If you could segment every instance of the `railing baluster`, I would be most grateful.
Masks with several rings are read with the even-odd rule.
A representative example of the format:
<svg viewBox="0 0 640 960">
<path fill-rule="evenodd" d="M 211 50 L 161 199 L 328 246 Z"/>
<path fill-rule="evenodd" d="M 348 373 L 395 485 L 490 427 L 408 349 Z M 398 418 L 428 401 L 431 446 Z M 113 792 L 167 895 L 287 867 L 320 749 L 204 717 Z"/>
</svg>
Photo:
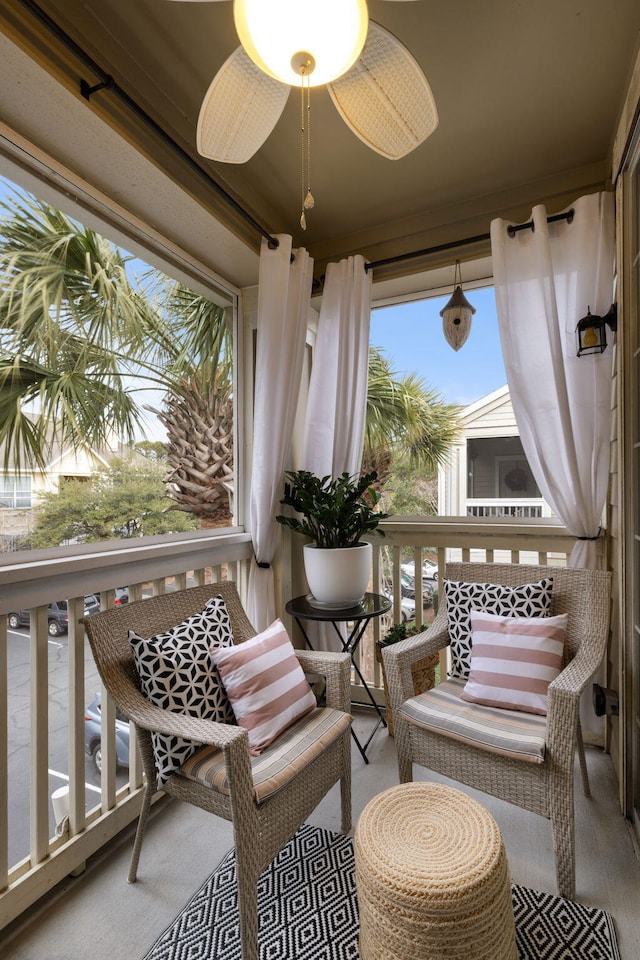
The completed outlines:
<svg viewBox="0 0 640 960">
<path fill-rule="evenodd" d="M 392 572 L 393 594 L 393 615 L 394 622 L 400 622 L 402 618 L 401 607 L 401 599 L 400 560 L 401 546 L 393 546 L 392 551 Z"/>
<path fill-rule="evenodd" d="M 373 659 L 373 684 L 378 687 L 382 686 L 382 679 L 380 666 L 375 655 L 375 646 L 378 642 L 381 636 L 381 618 L 377 617 L 372 621 L 373 631 L 374 654 Z M 374 544 L 372 554 L 372 590 L 377 593 L 381 592 L 381 549 L 379 545 Z"/>
<path fill-rule="evenodd" d="M 116 801 L 116 756 L 115 723 L 116 715 L 115 706 L 104 685 L 101 683 L 101 811 L 105 813 L 114 808 Z"/>
<path fill-rule="evenodd" d="M 85 825 L 85 760 L 84 727 L 85 694 L 84 659 L 84 627 L 78 622 L 84 613 L 84 601 L 78 597 L 68 602 L 69 619 L 68 624 L 68 666 L 69 688 L 68 692 L 69 716 L 69 823 L 70 835 L 74 836 L 83 830 Z"/>
<path fill-rule="evenodd" d="M 139 583 L 135 584 L 129 585 L 128 589 L 129 597 L 129 602 L 134 602 L 143 598 L 143 584 Z"/>
<path fill-rule="evenodd" d="M 416 547 L 414 551 L 414 593 L 415 615 L 415 623 L 418 628 L 422 628 L 424 614 L 423 595 L 422 562 L 422 548 Z"/>
<path fill-rule="evenodd" d="M 100 598 L 101 609 L 104 610 L 112 608 L 115 604 L 115 588 L 114 588 L 101 591 Z"/>
<path fill-rule="evenodd" d="M 32 866 L 44 860 L 48 854 L 49 840 L 48 710 L 48 606 L 40 606 L 30 612 L 31 683 L 31 703 L 30 707 L 31 725 L 30 754 L 30 853 Z"/>
</svg>

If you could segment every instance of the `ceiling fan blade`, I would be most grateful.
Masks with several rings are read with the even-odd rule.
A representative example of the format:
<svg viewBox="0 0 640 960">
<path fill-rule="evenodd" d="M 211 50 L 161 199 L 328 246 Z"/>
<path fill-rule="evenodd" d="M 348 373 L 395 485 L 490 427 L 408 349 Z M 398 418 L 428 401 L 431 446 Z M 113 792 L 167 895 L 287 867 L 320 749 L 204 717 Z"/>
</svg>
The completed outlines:
<svg viewBox="0 0 640 960">
<path fill-rule="evenodd" d="M 250 159 L 261 146 L 272 131 L 281 115 L 291 88 L 269 77 L 252 62 L 242 47 L 238 47 L 222 66 L 214 78 L 204 98 L 199 114 L 196 136 L 197 151 L 207 158 L 228 163 L 243 163 Z"/>
<path fill-rule="evenodd" d="M 390 159 L 398 159 L 406 155 L 430 136 L 438 125 L 438 115 L 431 88 L 418 63 L 400 41 L 374 21 L 370 21 L 367 40 L 359 58 L 351 69 L 342 77 L 328 85 L 334 104 L 349 127 L 367 146 Z"/>
</svg>

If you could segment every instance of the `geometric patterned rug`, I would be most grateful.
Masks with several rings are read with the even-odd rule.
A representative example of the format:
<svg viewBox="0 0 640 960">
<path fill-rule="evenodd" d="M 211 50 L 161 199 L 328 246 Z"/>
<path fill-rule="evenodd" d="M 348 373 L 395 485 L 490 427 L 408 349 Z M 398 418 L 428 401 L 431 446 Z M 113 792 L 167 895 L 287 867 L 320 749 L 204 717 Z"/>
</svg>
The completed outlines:
<svg viewBox="0 0 640 960">
<path fill-rule="evenodd" d="M 353 846 L 351 838 L 305 824 L 263 874 L 259 883 L 259 926 L 260 960 L 358 960 L 358 917 L 354 870 Z M 620 960 L 612 917 L 606 912 L 513 884 L 512 890 L 519 960 Z M 212 874 L 145 956 L 143 960 L 241 960 L 237 915 L 234 851 L 230 851 Z"/>
</svg>

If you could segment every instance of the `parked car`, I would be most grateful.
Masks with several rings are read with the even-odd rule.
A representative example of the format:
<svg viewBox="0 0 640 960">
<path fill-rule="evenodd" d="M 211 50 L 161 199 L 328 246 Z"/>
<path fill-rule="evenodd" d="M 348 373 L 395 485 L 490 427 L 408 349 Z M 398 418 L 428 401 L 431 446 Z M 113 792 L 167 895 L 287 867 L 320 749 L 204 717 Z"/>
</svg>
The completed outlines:
<svg viewBox="0 0 640 960">
<path fill-rule="evenodd" d="M 400 575 L 401 595 L 406 598 L 415 599 L 415 578 L 403 570 Z M 429 580 L 423 579 L 422 586 L 423 604 L 427 607 L 433 600 L 433 595 L 434 589 L 432 584 Z"/>
<path fill-rule="evenodd" d="M 436 582 L 438 581 L 438 565 L 436 562 L 429 560 L 424 560 L 422 568 L 423 570 L 423 579 L 429 579 Z"/>
<path fill-rule="evenodd" d="M 85 735 L 85 753 L 92 758 L 97 771 L 101 773 L 102 763 L 101 740 L 101 694 L 97 693 L 91 704 L 86 707 L 84 719 Z M 129 723 L 119 710 L 116 710 L 116 761 L 118 766 L 129 767 Z"/>
<path fill-rule="evenodd" d="M 401 597 L 401 618 L 402 622 L 407 622 L 415 620 L 415 600 L 407 597 Z"/>
<path fill-rule="evenodd" d="M 115 590 L 115 594 L 114 605 L 118 606 L 121 605 L 129 603 L 129 594 L 128 587 L 116 587 Z M 100 603 L 101 598 L 101 594 L 96 592 L 96 597 Z"/>
<path fill-rule="evenodd" d="M 422 565 L 422 573 L 423 583 L 431 581 L 437 582 L 438 578 L 438 565 L 433 561 L 425 559 Z M 415 565 L 413 561 L 408 561 L 408 562 L 401 564 L 401 570 L 412 577 L 415 577 Z"/>
<path fill-rule="evenodd" d="M 401 595 L 400 606 L 400 613 L 402 622 L 406 622 L 414 620 L 416 615 L 415 601 L 414 597 L 410 597 Z M 392 589 L 385 590 L 385 595 L 389 599 L 393 599 Z M 429 604 L 425 597 L 424 601 L 424 605 Z"/>
<path fill-rule="evenodd" d="M 68 631 L 68 607 L 66 599 L 49 603 L 48 614 L 48 632 L 50 636 L 58 636 Z M 8 613 L 8 624 L 11 629 L 30 626 L 30 609 L 22 609 Z M 84 616 L 89 616 L 99 611 L 100 607 L 98 598 L 94 594 L 85 596 L 84 601 Z"/>
</svg>

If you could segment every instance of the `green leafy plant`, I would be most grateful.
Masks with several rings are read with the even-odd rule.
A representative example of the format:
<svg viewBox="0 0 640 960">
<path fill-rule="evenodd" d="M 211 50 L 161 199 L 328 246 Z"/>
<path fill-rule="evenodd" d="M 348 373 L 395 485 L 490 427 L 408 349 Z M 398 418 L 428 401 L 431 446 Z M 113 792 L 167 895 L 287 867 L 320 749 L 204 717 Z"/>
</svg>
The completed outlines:
<svg viewBox="0 0 640 960">
<path fill-rule="evenodd" d="M 311 538 L 319 548 L 355 547 L 364 535 L 372 533 L 388 514 L 375 510 L 381 495 L 371 486 L 378 476 L 375 471 L 359 476 L 351 476 L 346 472 L 336 479 L 327 476 L 320 478 L 308 471 L 287 472 L 283 498 L 280 503 L 291 508 L 302 516 L 297 517 L 278 515 L 275 520 Z"/>
<path fill-rule="evenodd" d="M 379 642 L 381 646 L 386 646 L 391 645 L 405 639 L 406 637 L 414 635 L 427 628 L 424 627 L 418 628 L 414 620 L 408 622 L 402 621 L 391 626 L 383 637 L 380 638 Z"/>
</svg>

